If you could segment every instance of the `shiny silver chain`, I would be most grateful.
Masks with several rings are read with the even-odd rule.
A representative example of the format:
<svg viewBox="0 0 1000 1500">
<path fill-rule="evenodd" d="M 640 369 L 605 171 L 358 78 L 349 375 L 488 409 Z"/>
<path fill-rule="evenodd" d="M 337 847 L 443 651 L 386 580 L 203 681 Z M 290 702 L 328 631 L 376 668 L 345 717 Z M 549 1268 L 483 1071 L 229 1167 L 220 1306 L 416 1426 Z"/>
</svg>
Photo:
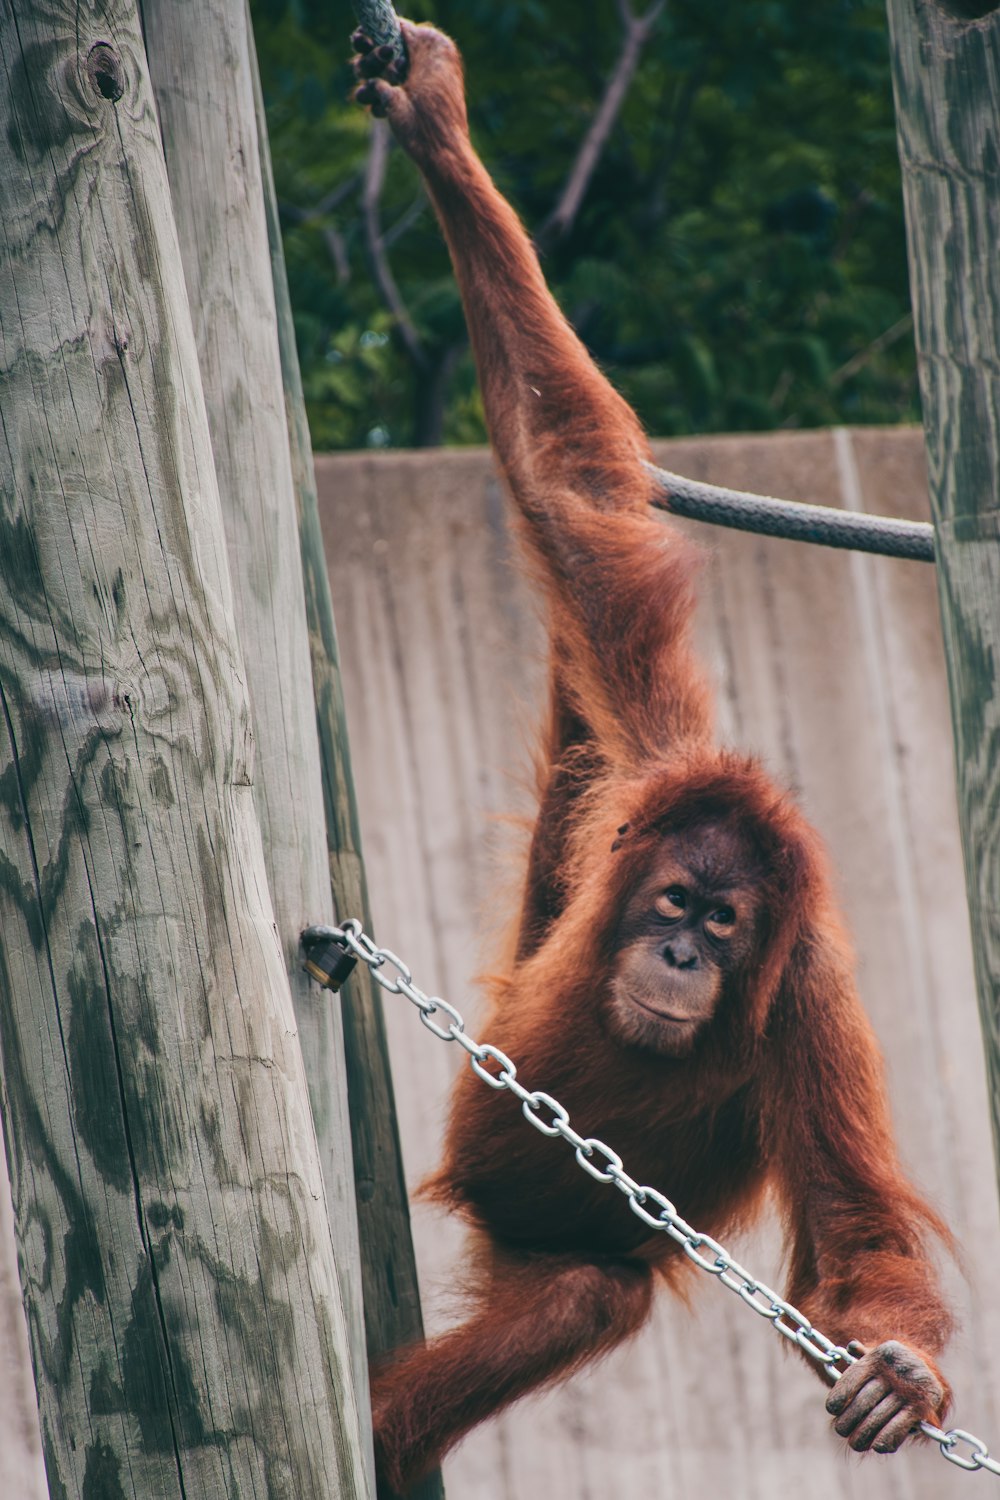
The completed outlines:
<svg viewBox="0 0 1000 1500">
<path fill-rule="evenodd" d="M 632 1212 L 652 1230 L 669 1235 L 696 1266 L 714 1277 L 824 1369 L 832 1385 L 859 1357 L 819 1332 L 802 1313 L 735 1261 L 717 1240 L 692 1228 L 663 1193 L 628 1176 L 620 1156 L 600 1139 L 582 1136 L 571 1126 L 569 1113 L 561 1103 L 545 1092 L 526 1088 L 518 1079 L 515 1063 L 499 1048 L 475 1041 L 466 1031 L 464 1019 L 456 1008 L 440 997 L 429 996 L 414 983 L 410 967 L 391 950 L 376 945 L 354 918 L 337 927 L 311 928 L 311 933 L 334 941 L 368 967 L 376 983 L 387 993 L 404 995 L 418 1010 L 422 1023 L 441 1041 L 457 1043 L 466 1052 L 473 1071 L 491 1089 L 510 1092 L 519 1100 L 526 1121 L 543 1135 L 562 1139 L 573 1148 L 578 1165 L 598 1182 L 610 1184 L 624 1194 Z M 942 1456 L 963 1470 L 985 1470 L 1000 1478 L 1000 1461 L 991 1457 L 983 1440 L 958 1427 L 946 1431 L 922 1421 L 919 1431 L 938 1444 Z M 433 1019 L 437 1014 L 448 1019 L 446 1026 Z M 485 1064 L 493 1063 L 499 1071 L 491 1073 Z"/>
</svg>

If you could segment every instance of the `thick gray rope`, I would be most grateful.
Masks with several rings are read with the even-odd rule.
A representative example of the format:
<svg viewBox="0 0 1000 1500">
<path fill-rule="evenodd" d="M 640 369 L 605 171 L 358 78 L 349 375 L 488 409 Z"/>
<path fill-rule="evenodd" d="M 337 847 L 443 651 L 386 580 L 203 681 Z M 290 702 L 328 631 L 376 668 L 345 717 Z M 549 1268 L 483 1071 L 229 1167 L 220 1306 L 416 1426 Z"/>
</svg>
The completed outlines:
<svg viewBox="0 0 1000 1500">
<path fill-rule="evenodd" d="M 401 57 L 405 58 L 406 53 L 397 16 L 389 0 L 351 0 L 360 28 L 377 45 L 391 45 Z"/>
<path fill-rule="evenodd" d="M 652 465 L 646 466 L 662 487 L 662 496 L 654 499 L 653 504 L 669 513 L 726 527 L 805 542 L 927 562 L 935 562 L 934 528 L 928 523 L 913 522 L 797 502 L 788 501 L 732 490 L 685 478 Z"/>
<path fill-rule="evenodd" d="M 934 529 L 927 523 L 914 523 L 759 496 L 702 483 L 649 466 L 665 492 L 654 504 L 674 514 L 731 528 L 829 546 L 930 562 L 934 562 Z M 390 0 L 352 0 L 360 28 L 378 45 L 392 45 L 404 60 L 406 55 L 398 19 Z"/>
</svg>

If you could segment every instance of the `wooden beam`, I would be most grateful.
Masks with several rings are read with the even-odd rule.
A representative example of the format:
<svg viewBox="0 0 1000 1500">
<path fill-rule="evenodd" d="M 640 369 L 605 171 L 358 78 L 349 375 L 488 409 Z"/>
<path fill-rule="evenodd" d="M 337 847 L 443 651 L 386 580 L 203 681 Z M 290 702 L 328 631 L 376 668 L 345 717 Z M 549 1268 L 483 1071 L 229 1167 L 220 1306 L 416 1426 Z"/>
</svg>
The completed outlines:
<svg viewBox="0 0 1000 1500">
<path fill-rule="evenodd" d="M 959 806 L 979 999 L 990 1086 L 995 1150 L 1000 1163 L 1000 664 L 1000 157 L 997 148 L 997 92 L 1000 75 L 1000 6 L 929 0 L 889 0 L 892 61 L 931 498 L 937 542 L 938 584 L 952 707 Z"/>
<path fill-rule="evenodd" d="M 318 511 L 316 479 L 301 379 L 259 79 L 255 69 L 257 119 L 281 361 L 297 501 L 319 739 L 331 885 L 338 917 L 359 916 L 368 932 L 372 928 L 333 608 Z M 359 966 L 343 988 L 343 1013 L 369 1358 L 376 1358 L 424 1334 L 381 993 L 365 966 Z M 432 1500 L 440 1491 L 439 1481 L 424 1481 L 420 1500 Z"/>
<path fill-rule="evenodd" d="M 334 1248 L 366 1431 L 370 1428 L 362 1289 L 340 1004 L 303 973 L 298 934 L 306 923 L 333 919 L 303 574 L 254 102 L 256 59 L 244 0 L 145 0 L 142 17 L 204 387 L 256 742 L 254 789 L 269 885 L 295 1008 L 320 1151 Z"/>
<path fill-rule="evenodd" d="M 286 971 L 270 904 L 253 793 L 253 741 L 211 447 L 140 23 L 134 0 L 97 0 L 83 12 L 68 0 L 9 0 L 0 13 L 0 414 L 0 1025 L 4 1123 L 50 1494 L 119 1497 L 362 1496 L 368 1492 L 338 1280 Z"/>
</svg>

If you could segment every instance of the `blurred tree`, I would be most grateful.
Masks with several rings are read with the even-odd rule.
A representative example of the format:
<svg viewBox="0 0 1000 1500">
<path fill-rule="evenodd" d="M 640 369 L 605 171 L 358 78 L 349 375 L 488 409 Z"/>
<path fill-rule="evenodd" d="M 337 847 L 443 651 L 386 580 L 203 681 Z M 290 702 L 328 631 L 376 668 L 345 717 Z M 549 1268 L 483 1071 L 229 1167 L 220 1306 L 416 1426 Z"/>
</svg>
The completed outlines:
<svg viewBox="0 0 1000 1500">
<path fill-rule="evenodd" d="M 661 0 L 644 14 L 616 0 L 412 0 L 411 17 L 433 20 L 456 37 L 466 57 L 473 134 L 487 165 L 541 243 L 547 277 L 581 336 L 655 434 L 915 420 L 919 415 L 883 0 L 724 0 L 711 7 L 688 0 Z M 411 165 L 349 100 L 351 9 L 305 0 L 252 0 L 309 413 L 316 448 L 480 442 L 485 432 L 458 299 L 440 235 Z"/>
</svg>

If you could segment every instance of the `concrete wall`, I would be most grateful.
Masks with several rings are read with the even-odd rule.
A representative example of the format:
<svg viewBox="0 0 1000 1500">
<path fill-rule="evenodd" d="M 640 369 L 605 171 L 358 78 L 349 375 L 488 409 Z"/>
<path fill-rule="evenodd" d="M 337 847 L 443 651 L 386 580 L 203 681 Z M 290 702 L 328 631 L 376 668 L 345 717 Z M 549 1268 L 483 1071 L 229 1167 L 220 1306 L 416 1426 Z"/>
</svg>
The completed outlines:
<svg viewBox="0 0 1000 1500">
<path fill-rule="evenodd" d="M 932 568 L 692 527 L 711 552 L 699 622 L 700 643 L 717 681 L 725 737 L 759 752 L 777 775 L 794 785 L 832 847 L 859 952 L 862 991 L 886 1051 L 901 1149 L 911 1173 L 957 1227 L 966 1274 L 946 1270 L 963 1324 L 947 1363 L 956 1388 L 956 1420 L 1000 1447 L 1000 1299 L 996 1297 L 997 1205 L 954 800 L 949 719 Z M 503 815 L 531 809 L 525 789 L 533 708 L 539 693 L 542 643 L 529 590 L 515 569 L 503 502 L 483 451 L 331 456 L 319 464 L 321 503 L 338 622 L 370 883 L 379 937 L 411 963 L 418 983 L 476 1015 L 474 973 L 487 962 L 517 837 Z M 993 1481 L 959 1472 L 930 1450 L 863 1462 L 844 1457 L 828 1430 L 821 1386 L 764 1324 L 706 1277 L 690 1311 L 662 1302 L 650 1329 L 599 1367 L 476 1432 L 445 1465 L 449 1500 L 691 1494 L 732 1497 L 969 1497 Z M 858 431 L 673 442 L 659 447 L 661 461 L 682 473 L 768 493 L 917 518 L 927 517 L 921 438 L 915 431 Z M 389 1022 L 408 1178 L 413 1186 L 436 1160 L 446 1091 L 458 1058 L 419 1026 L 415 1012 L 402 999 L 389 1006 Z M 435 1210 L 417 1205 L 413 1221 L 431 1327 L 448 1319 L 462 1272 L 462 1230 Z M 778 1241 L 771 1226 L 733 1248 L 767 1279 L 780 1278 Z"/>
</svg>

